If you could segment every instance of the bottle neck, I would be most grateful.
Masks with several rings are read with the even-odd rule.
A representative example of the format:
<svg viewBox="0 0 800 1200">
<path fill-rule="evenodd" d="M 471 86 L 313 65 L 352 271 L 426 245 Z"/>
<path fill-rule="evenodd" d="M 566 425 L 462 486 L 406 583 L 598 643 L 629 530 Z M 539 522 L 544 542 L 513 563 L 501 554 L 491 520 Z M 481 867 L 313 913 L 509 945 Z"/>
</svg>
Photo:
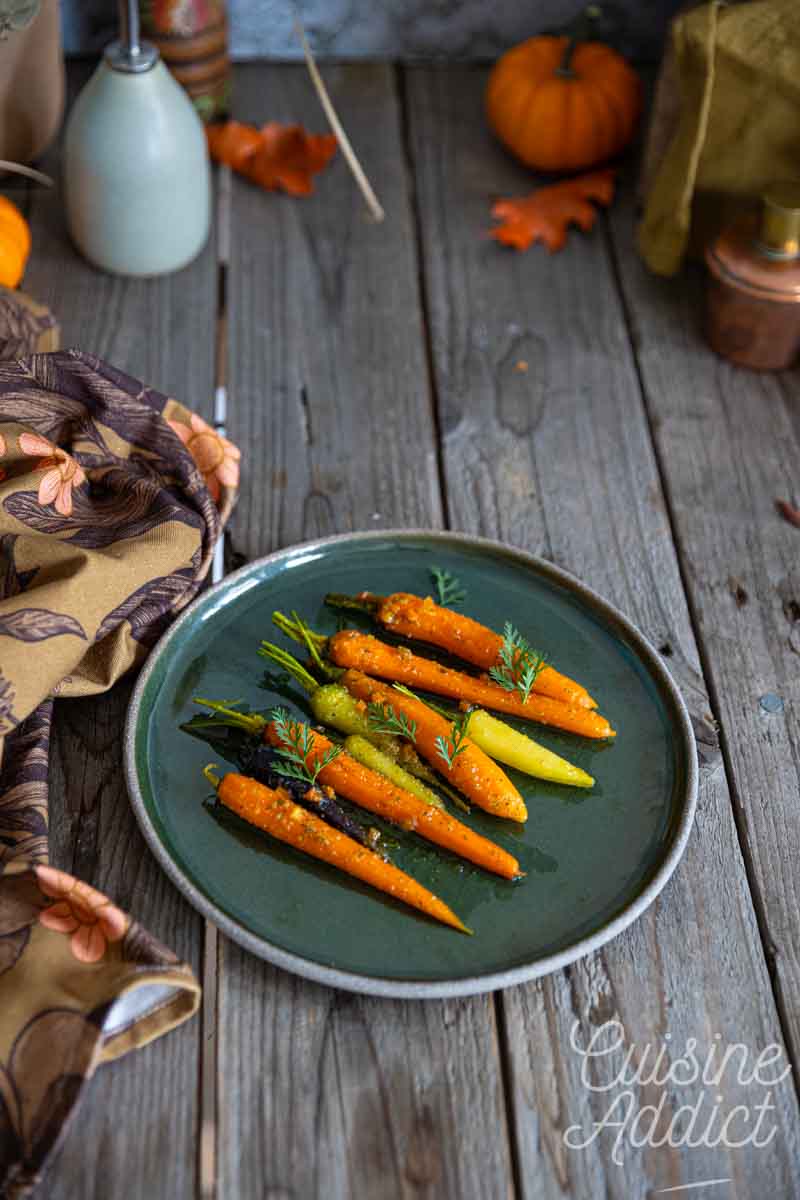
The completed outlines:
<svg viewBox="0 0 800 1200">
<path fill-rule="evenodd" d="M 159 56 L 156 47 L 140 40 L 140 20 L 138 0 L 118 0 L 120 38 L 105 49 L 104 56 L 105 63 L 114 70 L 125 73 L 137 74 L 149 71 L 158 62 Z"/>
</svg>

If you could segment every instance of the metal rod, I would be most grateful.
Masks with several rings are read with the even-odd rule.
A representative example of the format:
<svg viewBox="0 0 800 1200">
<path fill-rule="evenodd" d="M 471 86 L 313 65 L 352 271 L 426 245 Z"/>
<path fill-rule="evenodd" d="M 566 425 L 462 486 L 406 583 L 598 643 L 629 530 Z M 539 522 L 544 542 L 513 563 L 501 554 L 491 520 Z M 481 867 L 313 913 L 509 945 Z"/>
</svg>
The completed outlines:
<svg viewBox="0 0 800 1200">
<path fill-rule="evenodd" d="M 138 0 L 119 0 L 118 8 L 119 18 L 119 38 L 107 46 L 104 52 L 104 59 L 107 65 L 119 72 L 131 74 L 141 74 L 147 72 L 159 62 L 158 50 L 150 42 L 141 42 L 140 14 Z"/>
<path fill-rule="evenodd" d="M 140 34 L 140 18 L 138 0 L 120 0 L 119 7 L 120 40 L 126 54 L 130 56 L 137 56 L 141 53 Z"/>
</svg>

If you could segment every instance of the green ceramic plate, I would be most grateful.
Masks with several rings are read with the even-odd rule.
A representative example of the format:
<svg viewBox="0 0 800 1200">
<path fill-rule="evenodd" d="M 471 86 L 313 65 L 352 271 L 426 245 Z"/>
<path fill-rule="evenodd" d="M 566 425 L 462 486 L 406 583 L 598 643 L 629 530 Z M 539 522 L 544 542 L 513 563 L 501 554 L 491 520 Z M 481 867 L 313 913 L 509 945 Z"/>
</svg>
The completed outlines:
<svg viewBox="0 0 800 1200">
<path fill-rule="evenodd" d="M 293 547 L 248 565 L 199 598 L 178 620 L 151 655 L 135 690 L 126 728 L 126 771 L 132 799 L 148 843 L 173 881 L 197 908 L 238 942 L 275 964 L 320 981 L 362 992 L 396 996 L 468 995 L 547 973 L 597 948 L 633 921 L 661 891 L 683 851 L 693 818 L 697 781 L 696 753 L 686 708 L 656 652 L 619 612 L 565 573 L 533 557 L 498 544 L 463 536 L 412 531 L 350 535 Z M 598 782 L 591 792 L 548 784 L 511 772 L 528 805 L 529 819 L 523 830 L 474 809 L 466 821 L 516 854 L 528 876 L 516 885 L 494 878 L 413 837 L 398 832 L 390 851 L 395 862 L 437 893 L 474 929 L 474 937 L 454 933 L 217 811 L 200 770 L 209 760 L 225 763 L 221 753 L 180 728 L 194 714 L 193 695 L 242 700 L 256 710 L 284 701 L 256 653 L 261 638 L 276 635 L 269 618 L 273 609 L 298 610 L 323 632 L 335 632 L 338 618 L 321 603 L 326 591 L 428 592 L 432 565 L 444 567 L 459 578 L 469 593 L 463 610 L 497 629 L 510 619 L 563 671 L 586 685 L 619 733 L 613 745 L 590 744 L 576 737 L 528 725 L 535 738 L 592 773 Z M 302 713 L 301 693 L 292 708 Z"/>
</svg>

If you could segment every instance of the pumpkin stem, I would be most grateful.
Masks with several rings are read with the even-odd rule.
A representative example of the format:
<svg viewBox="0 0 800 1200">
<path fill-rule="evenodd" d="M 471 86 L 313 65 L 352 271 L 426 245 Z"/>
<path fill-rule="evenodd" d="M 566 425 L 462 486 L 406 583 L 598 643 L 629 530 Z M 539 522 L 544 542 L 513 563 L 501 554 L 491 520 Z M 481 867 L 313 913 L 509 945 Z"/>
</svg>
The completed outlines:
<svg viewBox="0 0 800 1200">
<path fill-rule="evenodd" d="M 595 4 L 588 4 L 575 21 L 571 22 L 572 32 L 568 34 L 567 41 L 560 63 L 555 73 L 558 77 L 575 78 L 576 74 L 571 65 L 572 56 L 578 44 L 591 39 L 596 26 L 603 14 L 602 8 Z"/>
<path fill-rule="evenodd" d="M 567 78 L 575 78 L 576 74 L 572 67 L 571 62 L 572 56 L 579 40 L 577 36 L 573 35 L 568 38 L 560 63 L 555 72 L 556 76 Z"/>
</svg>

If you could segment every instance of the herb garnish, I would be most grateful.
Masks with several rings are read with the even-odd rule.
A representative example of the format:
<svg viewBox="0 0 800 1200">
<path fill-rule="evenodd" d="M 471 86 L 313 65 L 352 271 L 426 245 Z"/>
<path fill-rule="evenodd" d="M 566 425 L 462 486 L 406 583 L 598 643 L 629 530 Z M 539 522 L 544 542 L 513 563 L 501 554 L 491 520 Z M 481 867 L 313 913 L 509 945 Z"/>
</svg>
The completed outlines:
<svg viewBox="0 0 800 1200">
<path fill-rule="evenodd" d="M 367 714 L 368 726 L 375 732 L 405 737 L 415 745 L 417 725 L 416 721 L 408 719 L 404 713 L 396 711 L 389 703 L 370 702 L 368 706 Z"/>
<path fill-rule="evenodd" d="M 309 757 L 313 751 L 314 735 L 307 725 L 292 720 L 287 710 L 283 708 L 274 708 L 268 716 L 273 725 L 282 745 L 276 748 L 277 755 L 286 761 L 274 765 L 274 770 L 285 777 L 306 781 L 314 785 L 321 770 L 335 759 L 341 752 L 341 746 L 331 745 L 313 765 L 309 765 Z"/>
<path fill-rule="evenodd" d="M 467 729 L 474 707 L 469 707 L 457 718 L 453 720 L 451 727 L 451 738 L 447 739 L 440 734 L 435 740 L 438 753 L 448 768 L 452 767 L 459 754 L 466 748 Z"/>
<path fill-rule="evenodd" d="M 461 604 L 466 598 L 466 591 L 456 577 L 449 572 L 439 567 L 433 566 L 430 572 L 436 587 L 439 604 L 444 607 L 450 607 Z"/>
<path fill-rule="evenodd" d="M 546 664 L 544 656 L 532 647 L 528 642 L 510 622 L 505 622 L 503 641 L 499 656 L 501 665 L 493 667 L 489 671 L 490 678 L 506 690 L 517 691 L 522 698 L 523 702 L 527 701 L 538 676 Z"/>
</svg>

